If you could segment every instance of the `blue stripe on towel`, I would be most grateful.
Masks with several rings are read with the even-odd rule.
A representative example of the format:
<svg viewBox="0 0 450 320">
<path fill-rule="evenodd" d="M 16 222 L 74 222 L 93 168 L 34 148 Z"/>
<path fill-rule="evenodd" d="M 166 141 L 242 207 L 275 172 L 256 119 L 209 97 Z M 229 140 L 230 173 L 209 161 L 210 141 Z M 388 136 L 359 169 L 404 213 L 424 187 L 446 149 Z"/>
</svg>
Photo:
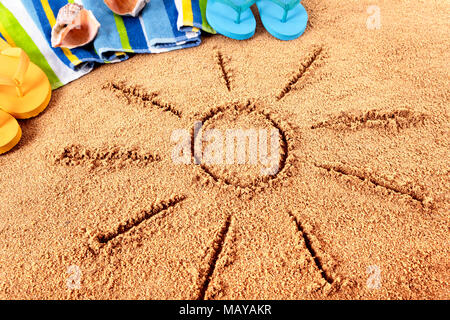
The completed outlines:
<svg viewBox="0 0 450 320">
<path fill-rule="evenodd" d="M 169 18 L 165 9 L 163 0 L 152 0 L 149 8 L 146 7 L 142 13 L 142 17 L 144 22 L 146 31 L 149 38 L 150 45 L 152 46 L 164 39 L 168 42 L 174 42 L 174 36 Z"/>
<path fill-rule="evenodd" d="M 199 1 L 191 1 L 192 10 L 193 16 L 193 22 L 194 26 L 200 29 L 202 29 L 202 24 L 200 23 L 198 23 L 202 21 L 201 11 L 199 5 Z"/>
<path fill-rule="evenodd" d="M 133 49 L 133 51 L 138 53 L 143 52 L 148 49 L 147 42 L 140 23 L 139 19 L 131 17 L 123 17 L 124 24 L 127 30 L 129 40 L 130 44 Z"/>
<path fill-rule="evenodd" d="M 180 33 L 177 26 L 177 20 L 178 12 L 176 9 L 174 1 L 166 1 L 162 0 L 164 6 L 167 13 L 167 15 L 169 19 L 172 32 L 175 38 L 178 38 L 180 34 L 184 36 L 184 33 Z"/>
</svg>

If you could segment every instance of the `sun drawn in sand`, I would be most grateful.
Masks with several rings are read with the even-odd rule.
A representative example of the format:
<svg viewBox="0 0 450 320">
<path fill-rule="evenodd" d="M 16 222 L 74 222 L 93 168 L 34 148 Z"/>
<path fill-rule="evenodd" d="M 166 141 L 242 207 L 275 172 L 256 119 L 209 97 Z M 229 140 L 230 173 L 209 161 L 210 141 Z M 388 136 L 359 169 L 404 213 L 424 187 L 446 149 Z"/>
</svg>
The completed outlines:
<svg viewBox="0 0 450 320">
<path fill-rule="evenodd" d="M 262 176 L 250 170 L 236 171 L 231 167 L 224 171 L 214 166 L 204 164 L 192 165 L 195 170 L 218 186 L 234 190 L 248 201 L 252 199 L 251 194 L 274 186 L 294 176 L 295 165 L 300 161 L 306 161 L 299 158 L 292 152 L 295 148 L 295 137 L 305 130 L 317 131 L 322 130 L 356 130 L 367 128 L 381 127 L 396 131 L 412 126 L 416 126 L 424 123 L 426 116 L 406 109 L 402 109 L 390 111 L 374 110 L 358 113 L 337 115 L 306 128 L 294 128 L 274 110 L 260 103 L 258 99 L 246 99 L 209 109 L 205 114 L 184 115 L 183 110 L 172 103 L 162 100 L 158 94 L 120 82 L 109 82 L 104 85 L 104 89 L 126 98 L 129 103 L 158 109 L 171 114 L 176 122 L 186 116 L 202 122 L 205 127 L 217 127 L 223 119 L 277 129 L 279 133 L 280 145 L 278 171 L 275 175 Z M 112 147 L 107 149 L 93 150 L 79 146 L 69 146 L 56 158 L 55 163 L 70 166 L 84 164 L 95 166 L 119 167 L 124 163 L 134 163 L 141 166 L 147 166 L 162 159 L 158 154 L 144 154 L 134 150 L 124 150 Z M 387 192 L 408 197 L 424 207 L 431 207 L 432 201 L 425 193 L 412 187 L 399 185 L 392 181 L 360 169 L 336 161 L 332 163 L 312 162 L 314 166 L 343 178 L 350 177 L 383 189 Z M 142 211 L 131 219 L 122 222 L 113 229 L 106 232 L 99 232 L 92 240 L 90 245 L 93 251 L 102 249 L 104 245 L 119 240 L 142 223 L 164 212 L 175 210 L 181 205 L 187 196 L 180 194 L 156 204 L 152 207 Z M 216 264 L 221 258 L 229 231 L 235 217 L 229 214 L 216 234 L 206 256 L 207 261 L 205 269 L 199 270 L 195 291 L 191 296 L 198 299 L 207 299 L 213 297 L 208 290 L 211 281 L 216 275 Z M 310 256 L 315 270 L 323 280 L 324 287 L 328 287 L 328 292 L 339 289 L 341 277 L 325 266 L 321 257 L 324 253 L 317 249 L 311 236 L 305 229 L 302 222 L 293 213 L 288 212 L 285 217 L 293 222 L 303 240 L 301 244 Z M 274 97 L 275 105 L 282 105 L 283 99 L 305 79 L 314 76 L 313 70 L 321 67 L 326 61 L 325 50 L 320 46 L 314 46 L 300 63 L 298 69 Z M 228 64 L 231 59 L 218 50 L 214 56 L 217 66 L 218 74 L 227 90 L 232 92 L 234 87 Z M 191 131 L 191 147 L 194 151 L 195 133 L 194 126 Z"/>
</svg>

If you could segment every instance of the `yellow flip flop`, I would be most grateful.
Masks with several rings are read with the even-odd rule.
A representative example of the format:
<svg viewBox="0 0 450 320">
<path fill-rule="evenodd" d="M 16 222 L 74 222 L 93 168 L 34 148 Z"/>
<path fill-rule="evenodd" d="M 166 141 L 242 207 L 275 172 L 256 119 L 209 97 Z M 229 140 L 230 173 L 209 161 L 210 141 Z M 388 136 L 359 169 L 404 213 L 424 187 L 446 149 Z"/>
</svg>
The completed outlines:
<svg viewBox="0 0 450 320">
<path fill-rule="evenodd" d="M 26 119 L 36 116 L 46 108 L 50 101 L 51 95 L 51 85 L 46 75 L 41 69 L 31 62 L 28 56 L 22 49 L 11 47 L 4 41 L 0 38 L 0 109 L 10 114 L 17 119 Z"/>
<path fill-rule="evenodd" d="M 16 119 L 12 116 L 4 111 L 0 110 L 0 154 L 4 153 L 10 150 L 20 141 L 22 133 L 21 129 Z"/>
</svg>

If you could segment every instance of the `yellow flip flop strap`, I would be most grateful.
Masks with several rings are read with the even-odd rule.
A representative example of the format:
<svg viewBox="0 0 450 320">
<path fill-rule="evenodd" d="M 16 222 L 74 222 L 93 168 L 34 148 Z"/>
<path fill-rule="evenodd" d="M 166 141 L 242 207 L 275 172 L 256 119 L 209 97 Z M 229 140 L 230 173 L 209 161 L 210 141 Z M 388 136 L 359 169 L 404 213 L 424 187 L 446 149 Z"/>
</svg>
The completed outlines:
<svg viewBox="0 0 450 320">
<path fill-rule="evenodd" d="M 16 71 L 12 79 L 5 77 L 0 75 L 0 85 L 15 86 L 19 97 L 23 97 L 22 84 L 23 86 L 24 77 L 29 66 L 30 62 L 28 55 L 20 48 L 14 48 L 10 47 L 1 51 L 0 54 L 6 56 L 19 58 L 19 63 Z"/>
<path fill-rule="evenodd" d="M 0 39 L 0 51 L 11 47 L 6 41 L 1 38 Z"/>
</svg>

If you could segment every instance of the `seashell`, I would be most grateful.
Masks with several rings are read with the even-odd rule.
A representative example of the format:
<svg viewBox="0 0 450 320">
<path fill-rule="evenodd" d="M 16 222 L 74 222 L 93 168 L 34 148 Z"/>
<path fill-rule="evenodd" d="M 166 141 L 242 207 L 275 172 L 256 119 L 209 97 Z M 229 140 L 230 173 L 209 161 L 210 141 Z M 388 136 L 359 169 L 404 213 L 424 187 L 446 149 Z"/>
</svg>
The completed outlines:
<svg viewBox="0 0 450 320">
<path fill-rule="evenodd" d="M 137 16 L 150 0 L 104 0 L 105 4 L 115 13 L 119 15 L 129 15 L 135 17 Z"/>
<path fill-rule="evenodd" d="M 81 4 L 69 3 L 59 10 L 56 23 L 52 30 L 51 41 L 53 47 L 61 47 L 71 49 L 85 45 L 91 42 L 96 36 L 100 27 L 100 23 L 96 19 L 91 10 L 86 10 Z"/>
</svg>

